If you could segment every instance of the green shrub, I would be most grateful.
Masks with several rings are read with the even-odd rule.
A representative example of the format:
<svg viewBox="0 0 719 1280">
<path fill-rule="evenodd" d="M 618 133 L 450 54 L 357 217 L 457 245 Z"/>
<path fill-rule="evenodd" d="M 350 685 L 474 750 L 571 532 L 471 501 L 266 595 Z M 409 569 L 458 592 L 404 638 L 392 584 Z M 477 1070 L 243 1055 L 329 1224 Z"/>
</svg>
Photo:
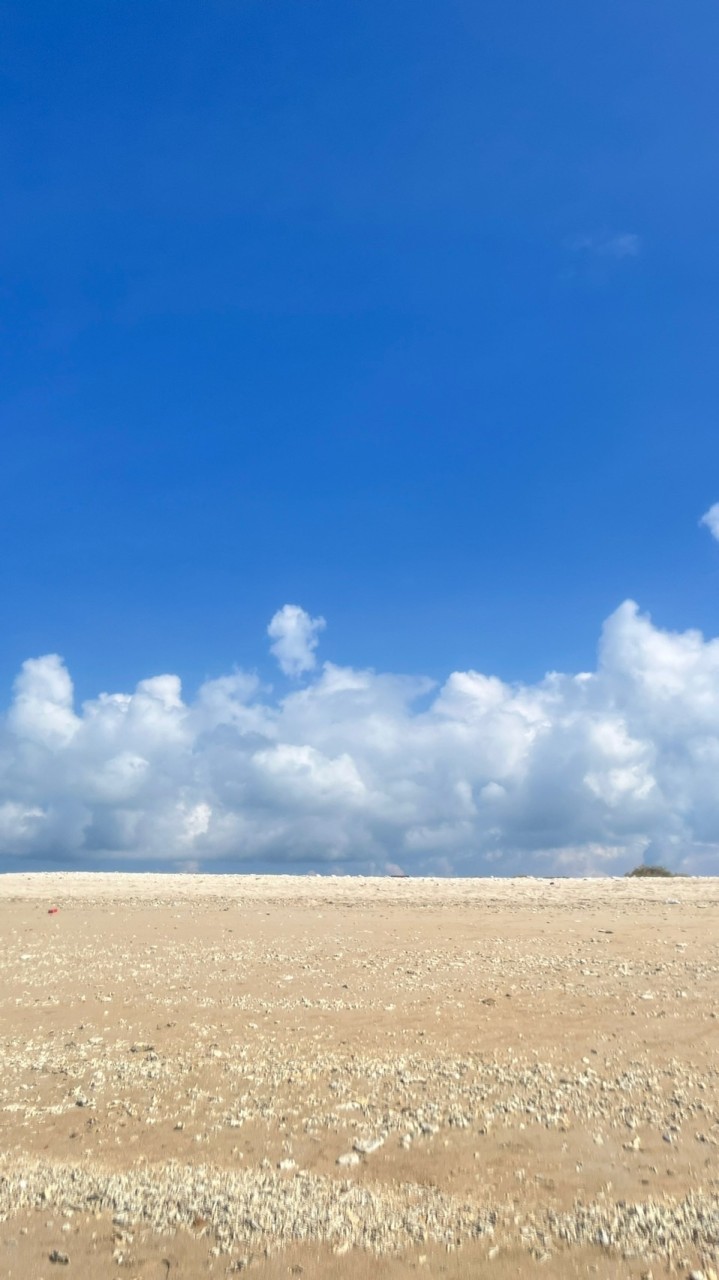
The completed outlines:
<svg viewBox="0 0 719 1280">
<path fill-rule="evenodd" d="M 643 864 L 626 873 L 626 877 L 671 877 L 675 874 L 671 870 L 661 865 L 645 865 Z"/>
</svg>

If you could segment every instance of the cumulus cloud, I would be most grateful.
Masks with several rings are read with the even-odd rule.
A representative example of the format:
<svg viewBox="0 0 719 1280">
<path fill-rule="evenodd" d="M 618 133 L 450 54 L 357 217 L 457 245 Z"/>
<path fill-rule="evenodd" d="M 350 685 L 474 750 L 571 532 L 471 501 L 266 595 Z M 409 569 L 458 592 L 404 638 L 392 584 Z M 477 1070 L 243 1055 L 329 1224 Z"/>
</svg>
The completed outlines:
<svg viewBox="0 0 719 1280">
<path fill-rule="evenodd" d="M 471 874 L 621 872 L 645 858 L 688 871 L 719 872 L 719 640 L 662 630 L 628 600 L 603 625 L 595 671 L 571 674 L 552 672 L 535 684 L 512 684 L 474 670 L 453 672 L 441 683 L 326 663 L 280 697 L 272 697 L 252 675 L 238 671 L 205 683 L 193 697 L 185 697 L 178 677 L 166 674 L 144 680 L 130 693 L 104 693 L 76 707 L 70 674 L 57 654 L 28 660 L 22 668 L 0 727 L 0 857 L 102 865 L 140 862 L 187 868 L 318 869 Z M 296 676 L 312 664 L 320 621 L 291 605 L 275 615 L 269 632 L 284 668 Z"/>
<path fill-rule="evenodd" d="M 272 617 L 267 632 L 272 640 L 271 649 L 285 675 L 296 677 L 316 667 L 315 651 L 318 645 L 319 633 L 326 625 L 324 617 L 311 618 L 305 610 L 296 605 L 287 604 Z"/>
<path fill-rule="evenodd" d="M 700 524 L 705 525 L 716 540 L 719 541 L 719 503 L 714 503 L 701 518 Z"/>
</svg>

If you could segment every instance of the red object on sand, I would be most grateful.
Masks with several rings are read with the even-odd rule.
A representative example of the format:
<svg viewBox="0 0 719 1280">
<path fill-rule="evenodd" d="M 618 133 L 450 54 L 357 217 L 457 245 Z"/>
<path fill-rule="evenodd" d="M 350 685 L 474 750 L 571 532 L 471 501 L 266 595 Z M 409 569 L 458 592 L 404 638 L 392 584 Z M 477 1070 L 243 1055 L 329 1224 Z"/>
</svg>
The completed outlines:
<svg viewBox="0 0 719 1280">
<path fill-rule="evenodd" d="M 48 914 L 54 914 L 58 913 L 59 908 L 55 907 L 53 907 L 48 910 Z"/>
</svg>

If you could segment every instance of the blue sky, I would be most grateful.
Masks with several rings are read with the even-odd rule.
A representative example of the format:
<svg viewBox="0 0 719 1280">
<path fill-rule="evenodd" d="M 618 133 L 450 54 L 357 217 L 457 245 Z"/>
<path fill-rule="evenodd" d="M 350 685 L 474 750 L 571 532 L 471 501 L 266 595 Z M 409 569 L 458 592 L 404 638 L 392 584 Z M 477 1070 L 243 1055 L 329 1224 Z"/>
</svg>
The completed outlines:
<svg viewBox="0 0 719 1280">
<path fill-rule="evenodd" d="M 23 661 L 56 652 L 69 663 L 78 702 L 171 671 L 189 692 L 238 666 L 277 681 L 265 634 L 270 617 L 289 601 L 326 620 L 321 652 L 337 664 L 442 680 L 470 667 L 508 681 L 538 682 L 547 670 L 593 670 L 601 622 L 629 597 L 666 630 L 718 632 L 719 548 L 697 521 L 719 495 L 716 126 L 719 11 L 714 3 L 568 3 L 291 4 L 228 0 L 5 4 L 0 16 L 2 405 L 0 678 L 7 693 Z"/>
</svg>

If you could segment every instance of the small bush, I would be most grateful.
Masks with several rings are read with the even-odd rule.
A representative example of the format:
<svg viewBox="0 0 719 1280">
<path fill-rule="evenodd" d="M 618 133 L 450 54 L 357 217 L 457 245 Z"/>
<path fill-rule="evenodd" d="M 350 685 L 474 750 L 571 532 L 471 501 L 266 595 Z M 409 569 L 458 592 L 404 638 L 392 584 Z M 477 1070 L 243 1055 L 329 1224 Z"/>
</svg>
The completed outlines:
<svg viewBox="0 0 719 1280">
<path fill-rule="evenodd" d="M 675 874 L 671 870 L 661 865 L 645 865 L 643 864 L 626 873 L 626 877 L 671 877 Z"/>
</svg>

